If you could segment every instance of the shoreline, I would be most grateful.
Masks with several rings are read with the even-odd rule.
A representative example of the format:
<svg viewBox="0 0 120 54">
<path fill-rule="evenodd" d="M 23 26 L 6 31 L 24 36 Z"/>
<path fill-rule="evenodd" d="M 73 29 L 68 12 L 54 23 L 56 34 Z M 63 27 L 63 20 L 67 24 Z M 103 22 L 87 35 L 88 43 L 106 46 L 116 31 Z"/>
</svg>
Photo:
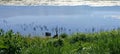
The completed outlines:
<svg viewBox="0 0 120 54">
<path fill-rule="evenodd" d="M 23 1 L 25 0 L 21 1 L 8 1 L 10 2 L 4 1 L 0 1 L 0 5 L 1 5 L 5 6 L 3 5 L 8 6 L 42 6 L 40 5 L 47 6 L 79 6 L 83 5 L 94 6 L 120 6 L 120 1 L 38 1 L 30 0 L 32 1 L 27 0 Z"/>
</svg>

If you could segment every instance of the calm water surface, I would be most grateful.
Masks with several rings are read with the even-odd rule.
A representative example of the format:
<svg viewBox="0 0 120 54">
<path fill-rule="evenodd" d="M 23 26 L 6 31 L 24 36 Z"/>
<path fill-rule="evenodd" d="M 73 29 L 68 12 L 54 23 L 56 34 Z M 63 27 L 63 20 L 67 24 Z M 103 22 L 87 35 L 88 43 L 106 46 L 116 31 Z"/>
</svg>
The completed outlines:
<svg viewBox="0 0 120 54">
<path fill-rule="evenodd" d="M 44 32 L 52 32 L 54 35 L 54 28 L 58 27 L 59 31 L 60 29 L 59 33 L 65 33 L 63 32 L 70 34 L 76 32 L 84 32 L 89 33 L 87 32 L 92 32 L 92 31 L 94 27 L 94 31 L 97 32 L 103 29 L 103 30 L 107 30 L 118 29 L 116 28 L 120 27 L 120 8 L 119 6 L 103 7 L 98 7 L 82 6 L 35 6 L 37 7 L 29 6 L 18 6 L 20 7 L 12 6 L 0 6 L 0 28 L 4 29 L 6 31 L 13 28 L 14 32 L 19 32 L 26 35 L 28 34 L 39 35 L 44 35 Z"/>
</svg>

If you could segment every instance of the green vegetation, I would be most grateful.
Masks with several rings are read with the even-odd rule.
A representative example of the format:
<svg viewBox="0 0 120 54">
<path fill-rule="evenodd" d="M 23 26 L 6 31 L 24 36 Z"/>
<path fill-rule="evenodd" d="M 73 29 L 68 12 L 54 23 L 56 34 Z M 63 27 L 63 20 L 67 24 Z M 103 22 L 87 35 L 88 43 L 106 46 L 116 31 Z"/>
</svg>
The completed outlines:
<svg viewBox="0 0 120 54">
<path fill-rule="evenodd" d="M 120 30 L 113 30 L 108 32 L 106 31 L 107 32 L 102 32 L 89 34 L 77 33 L 72 35 L 62 34 L 58 37 L 60 38 L 44 37 L 39 37 L 35 36 L 33 37 L 27 36 L 23 36 L 19 33 L 15 33 L 11 30 L 7 31 L 9 32 L 4 32 L 1 28 L 0 33 L 0 54 L 119 54 L 120 52 Z"/>
</svg>

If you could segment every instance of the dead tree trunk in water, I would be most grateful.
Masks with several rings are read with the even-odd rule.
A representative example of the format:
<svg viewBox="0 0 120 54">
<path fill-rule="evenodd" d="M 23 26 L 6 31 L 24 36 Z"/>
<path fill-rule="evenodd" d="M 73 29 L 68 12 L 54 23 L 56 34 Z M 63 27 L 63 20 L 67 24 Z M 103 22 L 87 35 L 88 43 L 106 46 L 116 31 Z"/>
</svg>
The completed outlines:
<svg viewBox="0 0 120 54">
<path fill-rule="evenodd" d="M 56 27 L 55 30 L 55 36 L 54 34 L 53 38 L 59 38 L 58 35 L 58 27 Z"/>
</svg>

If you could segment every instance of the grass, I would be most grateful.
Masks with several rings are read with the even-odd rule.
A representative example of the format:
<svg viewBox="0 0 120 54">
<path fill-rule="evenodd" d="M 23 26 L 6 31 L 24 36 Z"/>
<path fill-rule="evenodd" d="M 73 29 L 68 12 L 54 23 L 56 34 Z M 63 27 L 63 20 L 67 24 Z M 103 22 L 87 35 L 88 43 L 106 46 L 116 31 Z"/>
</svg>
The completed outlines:
<svg viewBox="0 0 120 54">
<path fill-rule="evenodd" d="M 64 34 L 62 34 L 58 37 L 60 38 L 44 37 L 39 37 L 35 36 L 33 37 L 27 36 L 23 36 L 19 33 L 15 33 L 11 30 L 7 32 L 4 32 L 1 28 L 0 33 L 0 54 L 119 54 L 120 52 L 120 30 L 115 30 L 103 32 L 95 33 L 86 34 L 82 33 L 78 33 L 70 35 Z"/>
</svg>

